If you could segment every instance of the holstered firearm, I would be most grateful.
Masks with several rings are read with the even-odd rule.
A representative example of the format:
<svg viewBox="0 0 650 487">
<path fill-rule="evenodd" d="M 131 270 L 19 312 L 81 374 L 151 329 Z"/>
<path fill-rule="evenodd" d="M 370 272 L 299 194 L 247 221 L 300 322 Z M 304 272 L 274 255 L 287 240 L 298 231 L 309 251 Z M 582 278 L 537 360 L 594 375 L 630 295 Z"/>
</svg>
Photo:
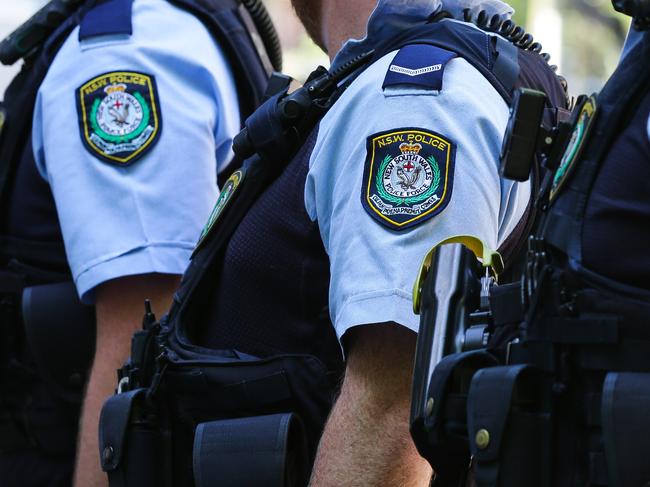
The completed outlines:
<svg viewBox="0 0 650 487">
<path fill-rule="evenodd" d="M 414 290 L 414 311 L 421 316 L 416 353 L 410 425 L 412 436 L 420 454 L 429 461 L 436 473 L 435 486 L 456 486 L 463 482 L 470 458 L 466 419 L 466 403 L 469 386 L 473 373 L 480 368 L 496 365 L 496 359 L 485 350 L 491 331 L 489 304 L 490 292 L 503 265 L 500 255 L 491 251 L 476 237 L 462 236 L 446 240 L 435 246 L 424 259 Z"/>
<path fill-rule="evenodd" d="M 513 311 L 502 300 L 515 301 L 518 285 L 496 286 L 496 280 L 503 267 L 501 257 L 474 237 L 456 237 L 438 244 L 426 257 L 415 288 L 414 309 L 422 315 L 417 345 L 410 426 L 412 436 L 420 454 L 429 461 L 435 472 L 433 487 L 459 487 L 469 485 L 467 476 L 472 475 L 471 485 L 478 487 L 548 487 L 548 460 L 544 455 L 550 443 L 550 409 L 548 380 L 540 371 L 529 365 L 508 365 L 508 357 L 489 347 Z"/>
</svg>

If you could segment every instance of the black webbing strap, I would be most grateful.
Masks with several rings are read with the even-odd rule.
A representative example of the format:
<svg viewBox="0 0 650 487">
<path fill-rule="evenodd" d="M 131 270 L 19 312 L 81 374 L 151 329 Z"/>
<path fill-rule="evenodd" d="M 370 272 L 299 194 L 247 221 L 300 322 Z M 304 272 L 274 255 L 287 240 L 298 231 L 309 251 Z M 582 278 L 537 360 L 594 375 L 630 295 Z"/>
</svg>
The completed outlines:
<svg viewBox="0 0 650 487">
<path fill-rule="evenodd" d="M 650 361 L 648 358 L 648 352 L 650 349 L 650 340 L 637 340 L 624 338 L 614 345 L 602 345 L 584 346 L 578 347 L 575 353 L 577 361 L 581 368 L 588 370 L 619 371 L 625 371 L 650 372 Z"/>
<path fill-rule="evenodd" d="M 490 302 L 490 309 L 492 313 L 492 320 L 495 327 L 504 326 L 510 324 L 518 324 L 524 320 L 525 312 L 522 301 L 522 290 L 520 282 L 515 282 L 492 287 L 489 298 Z"/>
<path fill-rule="evenodd" d="M 167 0 L 172 3 L 190 12 L 203 22 L 206 27 L 224 51 L 231 66 L 234 70 L 234 75 L 238 89 L 239 101 L 242 123 L 262 101 L 264 92 L 270 73 L 266 72 L 263 63 L 244 22 L 240 18 L 238 11 L 241 2 L 237 0 Z"/>
<path fill-rule="evenodd" d="M 585 313 L 575 318 L 555 316 L 540 319 L 538 329 L 543 331 L 542 336 L 529 335 L 527 339 L 550 341 L 557 344 L 598 345 L 616 344 L 619 339 L 619 318 L 615 316 L 592 313 Z"/>
<path fill-rule="evenodd" d="M 488 37 L 495 45 L 495 58 L 493 62 L 492 70 L 496 78 L 511 92 L 517 84 L 521 69 L 519 62 L 519 48 L 514 44 L 499 36 L 492 35 Z"/>
<path fill-rule="evenodd" d="M 6 113 L 6 117 L 0 139 L 0 204 L 4 205 L 9 183 L 28 141 L 32 126 L 32 116 L 38 89 L 48 70 L 52 60 L 69 33 L 77 25 L 81 11 L 86 8 L 84 3 L 77 12 L 64 21 L 48 39 L 39 51 L 27 60 L 21 71 L 14 79 L 6 90 L 4 102 Z M 86 4 L 93 3 L 89 0 Z"/>
</svg>

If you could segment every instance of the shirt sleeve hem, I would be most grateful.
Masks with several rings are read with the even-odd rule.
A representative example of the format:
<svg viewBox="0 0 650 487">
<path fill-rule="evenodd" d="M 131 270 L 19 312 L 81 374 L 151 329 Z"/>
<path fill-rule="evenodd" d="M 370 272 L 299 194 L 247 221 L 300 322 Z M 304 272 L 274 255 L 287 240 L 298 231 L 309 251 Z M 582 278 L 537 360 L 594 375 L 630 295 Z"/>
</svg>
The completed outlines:
<svg viewBox="0 0 650 487">
<path fill-rule="evenodd" d="M 194 245 L 180 243 L 174 246 L 167 244 L 143 246 L 107 259 L 88 267 L 75 276 L 77 290 L 82 302 L 86 304 L 93 304 L 95 299 L 94 290 L 98 285 L 110 280 L 128 276 L 154 273 L 182 275 L 188 265 Z"/>
<path fill-rule="evenodd" d="M 369 292 L 353 296 L 346 301 L 335 320 L 335 328 L 339 341 L 353 327 L 393 322 L 417 333 L 419 328 L 419 317 L 413 313 L 412 294 L 399 289 Z"/>
</svg>

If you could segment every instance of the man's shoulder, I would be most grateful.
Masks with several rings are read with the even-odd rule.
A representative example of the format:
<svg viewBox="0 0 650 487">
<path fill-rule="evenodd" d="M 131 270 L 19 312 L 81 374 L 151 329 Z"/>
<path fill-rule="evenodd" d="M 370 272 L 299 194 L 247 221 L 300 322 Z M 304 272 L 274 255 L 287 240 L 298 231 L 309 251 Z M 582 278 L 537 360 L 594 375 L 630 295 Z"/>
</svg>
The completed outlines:
<svg viewBox="0 0 650 487">
<path fill-rule="evenodd" d="M 415 104 L 433 106 L 445 111 L 456 108 L 469 107 L 477 110 L 473 114 L 485 114 L 495 110 L 500 113 L 506 104 L 493 86 L 479 71 L 463 58 L 454 55 L 440 61 L 432 60 L 428 48 L 434 46 L 416 46 L 420 49 L 413 49 L 410 45 L 390 52 L 378 59 L 354 80 L 324 120 L 325 126 L 332 122 L 350 121 L 360 116 L 389 116 Z M 416 110 L 411 115 L 416 118 L 423 115 L 421 110 Z M 406 56 L 401 55 L 407 50 Z"/>
<path fill-rule="evenodd" d="M 113 19 L 97 18 L 93 19 L 92 10 L 81 20 L 80 25 L 71 31 L 53 62 L 53 66 L 64 64 L 66 60 L 90 53 L 86 56 L 91 62 L 93 57 L 115 48 L 132 50 L 147 49 L 152 53 L 163 50 L 184 52 L 190 57 L 194 51 L 189 47 L 199 45 L 205 50 L 216 44 L 209 31 L 202 21 L 194 14 L 165 0 L 135 0 L 131 10 L 126 10 Z M 104 24 L 95 29 L 87 24 L 111 22 L 111 26 Z"/>
</svg>

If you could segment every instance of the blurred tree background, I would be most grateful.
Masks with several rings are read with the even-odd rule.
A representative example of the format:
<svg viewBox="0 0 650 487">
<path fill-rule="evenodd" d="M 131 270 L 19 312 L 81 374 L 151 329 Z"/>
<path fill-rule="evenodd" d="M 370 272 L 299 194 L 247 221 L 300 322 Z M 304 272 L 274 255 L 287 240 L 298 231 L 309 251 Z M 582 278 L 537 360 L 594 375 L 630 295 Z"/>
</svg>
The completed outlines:
<svg viewBox="0 0 650 487">
<path fill-rule="evenodd" d="M 610 0 L 513 0 L 509 3 L 515 8 L 515 21 L 524 27 L 540 42 L 551 56 L 551 63 L 558 65 L 560 73 L 568 79 L 571 93 L 575 94 L 597 92 L 616 66 L 629 23 L 629 18 L 614 12 Z M 327 63 L 326 59 L 320 52 L 304 35 L 300 29 L 285 29 L 285 25 L 291 24 L 295 19 L 290 11 L 289 0 L 266 0 L 273 16 L 283 26 L 280 31 L 287 55 L 285 65 L 286 71 L 299 78 L 304 78 L 317 63 Z"/>
<path fill-rule="evenodd" d="M 526 28 L 544 47 L 545 51 L 551 54 L 553 64 L 559 65 L 559 72 L 569 80 L 570 89 L 573 94 L 588 93 L 599 90 L 616 65 L 627 30 L 629 20 L 613 11 L 609 0 L 514 0 L 510 2 L 516 10 L 515 21 Z M 306 36 L 291 9 L 289 0 L 264 0 L 276 22 L 285 51 L 285 71 L 301 80 L 318 64 L 327 64 L 327 58 Z M 0 36 L 6 35 L 34 11 L 44 4 L 45 0 L 0 0 Z M 0 67 L 0 94 L 4 91 L 5 86 L 18 68 Z"/>
</svg>

